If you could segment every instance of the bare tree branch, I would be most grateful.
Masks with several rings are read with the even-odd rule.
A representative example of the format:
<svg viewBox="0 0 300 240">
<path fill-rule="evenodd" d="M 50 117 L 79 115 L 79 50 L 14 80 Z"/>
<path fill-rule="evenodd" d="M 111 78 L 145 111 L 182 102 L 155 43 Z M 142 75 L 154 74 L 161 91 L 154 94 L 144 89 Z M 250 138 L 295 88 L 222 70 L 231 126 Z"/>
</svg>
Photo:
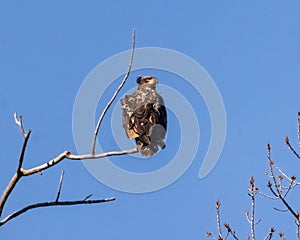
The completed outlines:
<svg viewBox="0 0 300 240">
<path fill-rule="evenodd" d="M 282 209 L 278 209 L 280 208 L 273 207 L 274 210 L 281 212 L 287 212 L 289 210 L 285 209 L 284 210 Z"/>
<path fill-rule="evenodd" d="M 267 157 L 268 157 L 269 166 L 271 175 L 275 189 L 275 191 L 273 188 L 271 183 L 269 181 L 268 183 L 268 187 L 275 197 L 278 197 L 287 208 L 289 212 L 293 213 L 292 214 L 296 219 L 296 221 L 299 221 L 299 213 L 294 211 L 293 209 L 288 203 L 285 199 L 285 195 L 283 195 L 277 183 L 277 181 L 275 177 L 273 169 L 274 162 L 275 161 L 271 160 L 271 148 L 269 143 L 267 146 L 268 153 Z M 296 178 L 291 178 L 291 180 L 295 179 Z"/>
<path fill-rule="evenodd" d="M 258 192 L 258 194 L 266 198 L 273 200 L 277 200 L 279 198 L 277 197 L 273 196 L 275 197 L 271 196 L 270 196 L 264 193 L 260 192 Z"/>
<path fill-rule="evenodd" d="M 62 184 L 64 176 L 64 171 L 62 171 L 59 183 L 58 189 L 57 196 L 55 201 L 58 202 L 60 196 Z"/>
<path fill-rule="evenodd" d="M 300 113 L 299 111 L 297 115 L 298 121 L 298 146 L 300 149 Z"/>
<path fill-rule="evenodd" d="M 28 176 L 37 173 L 41 172 L 57 164 L 63 160 L 65 159 L 74 160 L 83 160 L 98 159 L 110 156 L 114 156 L 125 155 L 136 153 L 138 152 L 137 147 L 133 149 L 120 151 L 115 151 L 98 154 L 93 155 L 93 154 L 76 155 L 72 154 L 68 151 L 65 151 L 60 154 L 56 157 L 43 164 L 27 170 L 25 169 L 21 169 L 23 176 Z"/>
<path fill-rule="evenodd" d="M 296 184 L 295 185 L 293 181 L 290 181 L 290 183 L 283 197 L 285 198 L 290 191 Z"/>
<path fill-rule="evenodd" d="M 227 223 L 224 224 L 224 225 L 230 235 L 236 240 L 238 240 L 238 238 L 235 233 L 235 232 L 231 230 L 233 229 L 231 229 L 229 224 Z"/>
<path fill-rule="evenodd" d="M 31 130 L 28 130 L 28 133 L 24 135 L 24 140 L 23 145 L 21 150 L 21 154 L 20 155 L 18 164 L 17 171 L 19 174 L 22 174 L 22 171 L 21 171 L 24 159 L 25 152 L 27 145 L 31 132 Z"/>
<path fill-rule="evenodd" d="M 104 117 L 106 113 L 129 77 L 132 66 L 135 47 L 135 29 L 132 36 L 132 49 L 131 54 L 130 61 L 127 72 L 118 88 L 106 106 L 101 115 L 96 126 L 94 136 L 94 140 L 92 146 L 92 153 L 90 154 L 77 155 L 73 154 L 68 151 L 65 151 L 61 153 L 54 158 L 45 163 L 29 169 L 24 169 L 23 165 L 25 154 L 26 147 L 31 133 L 31 129 L 26 133 L 23 125 L 22 116 L 18 117 L 17 113 L 14 114 L 14 118 L 15 122 L 19 127 L 22 135 L 24 139 L 19 158 L 17 169 L 4 191 L 0 200 L 0 217 L 1 217 L 5 204 L 8 198 L 18 182 L 22 177 L 29 176 L 38 173 L 42 173 L 42 171 L 54 166 L 60 162 L 65 159 L 72 160 L 82 160 L 97 159 L 104 158 L 110 156 L 116 156 L 136 153 L 138 152 L 137 148 L 132 149 L 128 150 L 107 152 L 105 153 L 95 154 L 95 149 L 96 141 L 100 126 Z M 72 201 L 59 201 L 60 196 L 61 192 L 64 175 L 64 170 L 62 172 L 59 183 L 55 201 L 49 202 L 43 202 L 34 204 L 24 207 L 24 208 L 9 215 L 0 221 L 0 226 L 31 209 L 43 207 L 54 206 L 70 205 L 87 204 L 91 204 L 112 201 L 116 198 L 108 198 L 100 200 L 88 200 L 92 196 L 91 194 L 87 196 L 82 200 Z"/>
<path fill-rule="evenodd" d="M 19 122 L 18 120 L 18 125 L 20 126 L 22 134 L 24 138 L 24 139 L 20 155 L 18 163 L 18 166 L 16 171 L 6 188 L 3 193 L 0 200 L 0 217 L 2 214 L 2 212 L 5 204 L 9 196 L 16 185 L 17 183 L 23 175 L 22 170 L 22 166 L 24 158 L 25 152 L 27 145 L 31 132 L 31 130 L 30 129 L 26 135 L 23 127 L 21 119 Z M 15 115 L 15 119 L 17 119 L 16 114 Z"/>
<path fill-rule="evenodd" d="M 19 126 L 22 136 L 25 138 L 26 133 L 25 133 L 22 120 L 22 116 L 20 115 L 18 118 L 16 111 L 14 114 L 14 119 L 16 124 Z"/>
<path fill-rule="evenodd" d="M 271 240 L 273 236 L 273 234 L 275 231 L 274 227 L 273 229 L 272 227 L 269 231 L 268 235 L 263 239 L 266 240 Z"/>
<path fill-rule="evenodd" d="M 295 179 L 296 181 L 296 177 L 294 176 L 290 177 L 285 174 L 275 163 L 274 160 L 272 165 L 277 169 L 279 173 L 283 175 L 287 180 L 291 182 L 295 185 L 300 185 L 300 182 L 296 182 Z"/>
<path fill-rule="evenodd" d="M 219 235 L 219 239 L 223 239 L 221 226 L 220 213 L 220 208 L 221 204 L 219 200 L 217 200 L 216 203 L 216 210 L 217 222 L 217 226 Z"/>
<path fill-rule="evenodd" d="M 255 208 L 255 196 L 257 192 L 256 188 L 254 184 L 254 180 L 255 181 L 253 177 L 251 177 L 249 181 L 250 182 L 250 186 L 248 190 L 251 198 L 251 220 L 250 218 L 251 234 L 252 240 L 255 240 Z"/>
<path fill-rule="evenodd" d="M 133 62 L 134 53 L 135 47 L 135 30 L 133 30 L 132 39 L 132 49 L 131 54 L 130 61 L 127 72 L 118 88 L 104 109 L 98 121 L 95 129 L 92 147 L 92 154 L 95 154 L 95 150 L 97 137 L 99 130 L 100 126 L 105 115 L 111 105 L 124 85 L 128 78 L 130 74 Z"/>
<path fill-rule="evenodd" d="M 299 220 L 297 220 L 295 221 L 296 225 L 296 235 L 298 240 L 300 239 L 300 230 L 299 232 L 300 225 Z"/>
<path fill-rule="evenodd" d="M 84 198 L 83 201 L 85 201 L 89 199 L 92 195 L 93 194 L 90 194 Z"/>
<path fill-rule="evenodd" d="M 92 154 L 76 155 L 72 154 L 68 151 L 63 152 L 56 157 L 49 161 L 45 163 L 30 169 L 23 169 L 22 166 L 24 158 L 26 148 L 29 137 L 30 137 L 31 131 L 29 130 L 27 134 L 24 135 L 24 140 L 21 152 L 19 159 L 18 167 L 16 172 L 13 176 L 9 183 L 4 191 L 0 200 L 0 216 L 1 216 L 5 204 L 9 196 L 13 190 L 19 180 L 24 176 L 29 176 L 33 174 L 40 173 L 44 170 L 48 169 L 48 168 L 52 167 L 60 162 L 65 159 L 74 160 L 81 160 L 98 159 L 110 156 L 115 156 L 131 154 L 138 152 L 137 148 L 131 149 L 132 150 L 115 151 L 98 154 L 94 155 Z"/>
<path fill-rule="evenodd" d="M 300 158 L 300 156 L 296 151 L 291 145 L 289 141 L 289 139 L 287 136 L 285 139 L 285 142 L 287 146 L 294 154 L 299 160 Z"/>
<path fill-rule="evenodd" d="M 87 200 L 67 201 L 61 201 L 45 202 L 37 203 L 30 205 L 27 206 L 9 215 L 2 220 L 0 222 L 0 226 L 4 225 L 4 224 L 29 210 L 37 208 L 55 206 L 67 206 L 85 204 L 92 204 L 108 202 L 113 201 L 116 199 L 114 198 L 106 198 L 104 199 L 91 200 Z"/>
<path fill-rule="evenodd" d="M 300 185 L 300 182 L 297 182 L 295 176 L 290 177 L 282 170 L 276 165 L 274 160 L 271 157 L 271 148 L 270 144 L 267 144 L 267 157 L 269 169 L 266 173 L 270 179 L 269 180 L 267 186 L 271 193 L 270 195 L 260 192 L 258 188 L 254 184 L 255 181 L 253 177 L 250 178 L 250 185 L 248 188 L 248 194 L 251 198 L 251 212 L 245 211 L 245 215 L 247 220 L 251 227 L 251 238 L 254 239 L 256 238 L 255 231 L 255 226 L 260 223 L 260 219 L 258 222 L 255 222 L 255 197 L 257 193 L 269 199 L 274 200 L 280 199 L 284 206 L 284 209 L 274 208 L 274 210 L 281 212 L 290 212 L 295 219 L 296 231 L 296 238 L 300 240 L 300 213 L 294 209 L 286 199 L 287 195 L 297 186 Z M 286 136 L 285 142 L 288 147 L 293 153 L 297 158 L 300 158 L 300 154 L 297 153 L 295 149 L 291 145 L 289 140 Z M 226 240 L 229 234 L 235 239 L 237 239 L 236 235 L 231 233 L 235 233 L 230 228 L 229 224 L 225 223 L 224 225 L 228 232 L 225 238 Z M 275 230 L 274 228 L 270 228 L 268 233 L 264 239 L 269 240 L 273 238 Z M 298 112 L 298 143 L 300 148 L 300 112 Z M 220 232 L 219 222 L 218 221 L 219 240 L 222 239 L 222 234 Z M 285 239 L 283 232 L 279 232 L 279 236 L 281 239 Z M 217 220 L 219 217 L 218 208 L 220 205 L 217 200 Z M 211 236 L 211 232 L 207 232 L 207 236 Z M 250 240 L 250 236 L 246 239 Z"/>
</svg>

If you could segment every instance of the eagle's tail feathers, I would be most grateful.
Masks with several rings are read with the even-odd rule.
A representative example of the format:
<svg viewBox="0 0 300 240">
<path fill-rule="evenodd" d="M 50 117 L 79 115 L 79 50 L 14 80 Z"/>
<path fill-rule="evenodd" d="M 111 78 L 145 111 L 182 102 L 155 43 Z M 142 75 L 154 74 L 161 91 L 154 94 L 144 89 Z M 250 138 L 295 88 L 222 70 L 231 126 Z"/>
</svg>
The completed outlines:
<svg viewBox="0 0 300 240">
<path fill-rule="evenodd" d="M 151 145 L 142 146 L 138 146 L 138 149 L 142 156 L 146 157 L 150 157 L 157 153 L 158 149 L 158 146 L 150 144 Z"/>
</svg>

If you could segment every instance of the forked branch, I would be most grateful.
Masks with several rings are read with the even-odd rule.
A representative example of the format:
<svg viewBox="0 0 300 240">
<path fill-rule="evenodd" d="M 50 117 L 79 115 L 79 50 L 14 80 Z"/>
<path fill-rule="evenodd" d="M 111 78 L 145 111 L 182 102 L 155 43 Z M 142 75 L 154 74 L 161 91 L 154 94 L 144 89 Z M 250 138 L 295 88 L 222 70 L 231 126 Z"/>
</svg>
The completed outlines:
<svg viewBox="0 0 300 240">
<path fill-rule="evenodd" d="M 58 206 L 68 206 L 86 204 L 92 204 L 103 203 L 113 201 L 116 199 L 114 198 L 104 198 L 106 199 L 89 200 L 85 200 L 67 201 L 59 201 L 45 202 L 37 203 L 30 205 L 27 206 L 9 215 L 2 220 L 0 222 L 0 226 L 4 225 L 6 223 L 11 220 L 28 211 L 29 210 L 43 207 Z"/>
<path fill-rule="evenodd" d="M 24 159 L 26 147 L 31 133 L 30 129 L 27 133 L 21 131 L 24 139 L 20 155 L 17 169 L 15 173 L 4 191 L 0 200 L 0 216 L 1 216 L 5 204 L 9 196 L 18 182 L 22 177 L 29 176 L 33 174 L 40 173 L 44 170 L 52 167 L 60 162 L 65 159 L 72 160 L 81 160 L 98 159 L 110 156 L 116 156 L 128 154 L 133 154 L 139 151 L 135 148 L 130 150 L 116 151 L 108 152 L 94 155 L 90 154 L 78 155 L 72 154 L 68 151 L 63 152 L 51 160 L 45 163 L 30 169 L 25 169 L 22 167 Z M 31 205 L 12 214 L 7 217 L 0 222 L 0 226 L 2 225 L 11 219 L 30 209 L 42 207 L 46 206 L 67 205 L 71 205 L 92 203 L 105 202 L 101 200 L 91 200 L 87 201 L 87 198 L 81 201 L 83 203 L 78 203 L 78 201 L 59 202 L 60 193 L 63 179 L 63 171 L 62 173 L 58 189 L 56 200 L 53 202 L 42 203 L 36 204 Z M 22 128 L 23 130 L 22 125 L 17 124 Z"/>
<path fill-rule="evenodd" d="M 14 117 L 15 122 L 19 127 L 22 135 L 24 139 L 20 154 L 17 168 L 15 173 L 8 184 L 2 195 L 0 202 L 0 217 L 1 217 L 5 204 L 8 198 L 12 192 L 19 180 L 23 177 L 32 175 L 37 173 L 41 173 L 45 170 L 52 167 L 65 159 L 72 160 L 82 160 L 97 159 L 104 158 L 110 156 L 117 156 L 131 154 L 138 152 L 137 148 L 127 150 L 107 152 L 105 153 L 95 154 L 96 139 L 98 135 L 99 129 L 105 115 L 120 91 L 129 77 L 132 66 L 135 47 L 135 31 L 133 31 L 132 40 L 132 48 L 129 66 L 127 71 L 121 83 L 110 100 L 107 104 L 100 117 L 96 126 L 92 146 L 92 150 L 91 154 L 87 154 L 79 155 L 73 154 L 68 151 L 65 151 L 61 153 L 54 158 L 45 163 L 29 169 L 24 169 L 23 164 L 28 141 L 31 133 L 31 129 L 26 132 L 23 125 L 22 116 L 18 116 L 15 112 Z M 6 223 L 12 219 L 24 213 L 29 210 L 37 208 L 52 206 L 66 206 L 84 204 L 90 204 L 107 202 L 115 200 L 115 198 L 107 198 L 103 199 L 89 200 L 92 195 L 91 194 L 87 196 L 82 200 L 70 201 L 60 201 L 59 199 L 61 194 L 64 172 L 62 172 L 59 183 L 55 201 L 47 202 L 43 202 L 32 204 L 21 209 L 11 214 L 4 218 L 0 222 L 0 226 Z"/>
</svg>

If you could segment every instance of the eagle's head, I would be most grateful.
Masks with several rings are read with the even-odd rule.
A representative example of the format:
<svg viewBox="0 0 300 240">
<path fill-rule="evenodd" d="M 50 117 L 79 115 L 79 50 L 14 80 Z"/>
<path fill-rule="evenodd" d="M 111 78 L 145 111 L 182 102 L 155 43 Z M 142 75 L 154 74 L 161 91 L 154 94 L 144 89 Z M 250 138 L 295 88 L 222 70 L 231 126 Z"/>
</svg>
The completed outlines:
<svg viewBox="0 0 300 240">
<path fill-rule="evenodd" d="M 139 87 L 140 88 L 145 87 L 149 87 L 153 89 L 155 89 L 158 82 L 157 78 L 152 76 L 139 76 L 136 81 L 138 83 Z"/>
</svg>

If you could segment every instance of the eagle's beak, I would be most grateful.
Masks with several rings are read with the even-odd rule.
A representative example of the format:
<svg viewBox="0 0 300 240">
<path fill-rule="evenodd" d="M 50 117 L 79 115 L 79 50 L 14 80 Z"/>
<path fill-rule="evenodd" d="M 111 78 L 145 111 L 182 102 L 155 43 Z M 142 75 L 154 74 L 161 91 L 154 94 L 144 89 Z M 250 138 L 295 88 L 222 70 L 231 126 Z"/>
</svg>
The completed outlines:
<svg viewBox="0 0 300 240">
<path fill-rule="evenodd" d="M 152 84 L 157 85 L 158 83 L 158 81 L 156 77 L 153 77 L 149 82 L 149 84 Z"/>
</svg>

